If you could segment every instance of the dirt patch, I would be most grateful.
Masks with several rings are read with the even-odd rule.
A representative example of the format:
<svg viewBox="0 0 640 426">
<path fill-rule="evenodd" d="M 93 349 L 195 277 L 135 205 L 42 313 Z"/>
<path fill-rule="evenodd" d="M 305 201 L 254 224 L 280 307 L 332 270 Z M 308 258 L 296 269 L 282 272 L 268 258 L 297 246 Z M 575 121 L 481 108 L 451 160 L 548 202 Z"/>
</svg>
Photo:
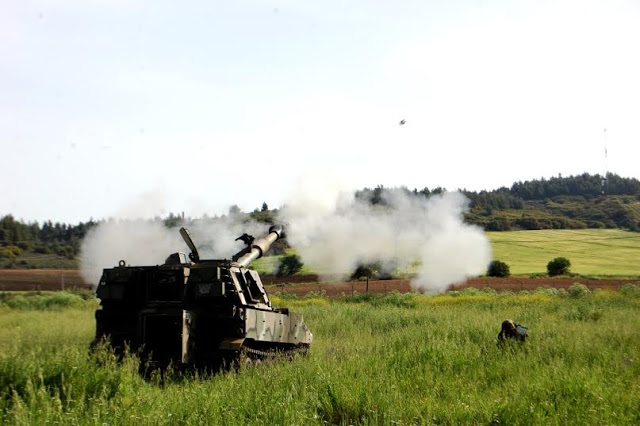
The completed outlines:
<svg viewBox="0 0 640 426">
<path fill-rule="evenodd" d="M 314 283 L 319 281 L 319 277 L 315 274 L 301 275 L 297 275 L 290 277 L 276 277 L 275 275 L 265 274 L 260 274 L 261 280 L 265 286 L 276 285 L 286 285 L 295 284 L 310 283 Z"/>
<path fill-rule="evenodd" d="M 92 286 L 85 281 L 78 270 L 52 269 L 34 269 L 30 270 L 6 269 L 0 269 L 0 291 L 34 291 L 66 290 L 76 288 L 91 288 Z"/>
<path fill-rule="evenodd" d="M 333 298 L 351 294 L 368 292 L 380 294 L 396 291 L 403 293 L 412 291 L 409 279 L 370 281 L 368 285 L 365 281 L 353 282 L 318 282 L 318 275 L 304 275 L 286 278 L 280 278 L 270 275 L 263 275 L 262 280 L 270 293 L 281 291 L 302 296 L 311 292 L 324 291 L 328 297 Z M 0 291 L 59 290 L 77 288 L 93 288 L 91 284 L 86 282 L 78 270 L 44 269 L 22 270 L 0 269 Z M 638 283 L 638 280 L 620 279 L 585 279 L 577 277 L 571 278 L 537 278 L 521 277 L 499 278 L 482 277 L 469 280 L 463 284 L 451 287 L 450 289 L 460 289 L 468 287 L 482 288 L 489 287 L 499 291 L 511 291 L 534 290 L 541 287 L 566 288 L 576 282 L 582 283 L 591 289 L 597 288 L 608 289 L 616 289 L 627 283 Z"/>
<path fill-rule="evenodd" d="M 541 287 L 562 288 L 566 289 L 576 282 L 586 285 L 590 289 L 600 288 L 605 289 L 617 289 L 627 283 L 637 283 L 637 280 L 617 279 L 598 280 L 577 278 L 530 278 L 526 277 L 502 278 L 489 278 L 484 277 L 471 279 L 463 284 L 451 286 L 449 290 L 457 290 L 469 287 L 480 288 L 488 287 L 498 291 L 513 291 L 534 290 Z M 268 290 L 272 293 L 278 291 L 303 296 L 311 292 L 325 292 L 327 297 L 334 298 L 357 293 L 364 293 L 385 294 L 389 292 L 396 291 L 403 293 L 412 291 L 409 279 L 393 280 L 369 281 L 368 286 L 366 282 L 350 282 L 305 284 L 289 286 L 270 286 Z"/>
</svg>

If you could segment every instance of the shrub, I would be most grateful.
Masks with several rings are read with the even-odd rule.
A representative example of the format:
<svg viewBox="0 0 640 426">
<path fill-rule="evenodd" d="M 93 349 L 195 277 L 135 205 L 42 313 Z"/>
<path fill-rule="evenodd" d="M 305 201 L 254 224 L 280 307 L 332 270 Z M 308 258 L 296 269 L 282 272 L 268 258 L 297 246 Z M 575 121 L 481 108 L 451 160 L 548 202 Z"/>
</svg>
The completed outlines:
<svg viewBox="0 0 640 426">
<path fill-rule="evenodd" d="M 90 300 L 95 298 L 95 294 L 93 290 L 86 288 L 75 288 L 66 291 L 70 293 L 78 296 L 84 300 Z"/>
<path fill-rule="evenodd" d="M 626 296 L 632 296 L 636 297 L 640 296 L 640 287 L 634 284 L 624 284 L 619 290 L 620 293 Z"/>
<path fill-rule="evenodd" d="M 359 293 L 355 292 L 357 293 L 351 294 L 353 295 L 343 294 L 342 299 L 345 302 L 352 303 L 356 303 L 371 302 L 371 300 L 375 297 L 373 293 Z"/>
<path fill-rule="evenodd" d="M 486 275 L 492 277 L 510 277 L 510 269 L 508 265 L 504 262 L 497 260 L 493 260 L 489 265 Z"/>
<path fill-rule="evenodd" d="M 52 252 L 49 246 L 45 245 L 38 245 L 37 247 L 36 245 L 33 251 L 36 253 L 41 254 L 51 254 Z"/>
<path fill-rule="evenodd" d="M 540 287 L 535 290 L 536 295 L 537 294 L 541 294 L 554 297 L 555 296 L 559 296 L 560 294 L 559 290 L 555 288 L 551 287 Z"/>
<path fill-rule="evenodd" d="M 588 287 L 583 284 L 579 283 L 574 283 L 569 287 L 568 292 L 568 296 L 571 298 L 583 298 L 589 295 L 590 291 L 589 291 Z"/>
<path fill-rule="evenodd" d="M 593 306 L 586 304 L 580 304 L 580 305 L 571 307 L 565 314 L 565 318 L 568 320 L 581 321 L 597 321 L 601 319 L 603 315 L 603 311 Z"/>
<path fill-rule="evenodd" d="M 34 293 L 20 293 L 14 294 L 4 293 L 0 293 L 0 306 L 4 305 L 13 309 L 28 310 L 42 310 L 57 309 L 82 302 L 83 298 L 79 295 L 68 292 L 60 291 L 62 292 Z"/>
<path fill-rule="evenodd" d="M 299 299 L 298 295 L 294 293 L 290 293 L 285 291 L 278 291 L 271 294 L 270 293 L 270 297 L 272 301 L 277 298 L 277 299 L 288 300 L 295 300 Z"/>
<path fill-rule="evenodd" d="M 359 280 L 363 278 L 377 278 L 381 269 L 381 264 L 374 262 L 372 263 L 362 264 L 358 265 L 355 271 L 351 275 L 351 280 Z"/>
<path fill-rule="evenodd" d="M 549 277 L 550 276 L 567 275 L 570 273 L 570 269 L 571 263 L 567 258 L 561 257 L 556 257 L 547 264 L 547 269 Z"/>
<path fill-rule="evenodd" d="M 32 243 L 27 241 L 28 242 L 21 242 L 17 243 L 17 246 L 23 251 L 27 251 L 31 249 L 32 247 Z"/>
<path fill-rule="evenodd" d="M 283 257 L 280 263 L 276 272 L 276 277 L 286 277 L 293 276 L 302 269 L 303 263 L 297 255 L 294 254 Z"/>
<path fill-rule="evenodd" d="M 509 231 L 511 230 L 511 226 L 509 220 L 505 218 L 496 218 L 498 219 L 490 220 L 484 228 L 488 231 Z"/>
<path fill-rule="evenodd" d="M 523 216 L 515 221 L 515 224 L 522 229 L 527 230 L 533 230 L 542 229 L 540 224 L 539 222 L 535 217 L 527 215 L 523 215 Z"/>
<path fill-rule="evenodd" d="M 482 290 L 478 289 L 474 287 L 466 287 L 468 288 L 464 288 L 459 291 L 459 295 L 474 296 L 483 294 Z"/>
<path fill-rule="evenodd" d="M 55 254 L 65 257 L 69 259 L 74 259 L 75 255 L 75 252 L 72 246 L 65 244 L 63 245 L 55 245 L 53 250 Z"/>
<path fill-rule="evenodd" d="M 0 258 L 14 259 L 14 258 L 19 256 L 24 252 L 21 248 L 17 246 L 9 245 L 10 246 L 1 247 L 0 250 Z"/>
<path fill-rule="evenodd" d="M 326 298 L 326 291 L 324 290 L 318 290 L 314 291 L 311 291 L 304 295 L 304 299 L 322 298 Z"/>
<path fill-rule="evenodd" d="M 369 303 L 373 306 L 384 306 L 389 305 L 398 307 L 411 308 L 416 307 L 418 295 L 415 293 L 401 293 L 395 290 L 385 295 L 376 295 L 372 293 L 366 293 L 350 295 L 342 295 L 342 302 L 355 303 Z"/>
<path fill-rule="evenodd" d="M 373 306 L 382 305 L 390 305 L 398 307 L 411 308 L 415 307 L 417 305 L 417 301 L 418 295 L 415 293 L 401 293 L 397 291 L 393 291 L 388 294 L 373 300 Z"/>
</svg>

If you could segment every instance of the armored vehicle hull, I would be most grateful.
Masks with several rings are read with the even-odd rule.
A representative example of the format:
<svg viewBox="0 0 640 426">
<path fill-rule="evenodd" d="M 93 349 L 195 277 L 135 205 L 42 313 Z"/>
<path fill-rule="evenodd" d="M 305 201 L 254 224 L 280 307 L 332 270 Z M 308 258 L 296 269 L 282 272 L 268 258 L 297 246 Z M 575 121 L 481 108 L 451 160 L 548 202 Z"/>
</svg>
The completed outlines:
<svg viewBox="0 0 640 426">
<path fill-rule="evenodd" d="M 300 315 L 291 313 L 286 309 L 273 309 L 265 289 L 257 272 L 246 268 L 249 262 L 261 256 L 283 232 L 281 227 L 272 227 L 266 237 L 255 241 L 247 235 L 247 247 L 230 260 L 201 260 L 186 229 L 180 230 L 191 249 L 191 261 L 182 253 L 173 253 L 162 266 L 127 266 L 123 260 L 118 267 L 104 269 L 97 291 L 102 307 L 96 313 L 96 341 L 105 340 L 121 355 L 127 349 L 140 353 L 146 365 L 163 368 L 171 364 L 177 367 L 215 368 L 235 362 L 244 356 L 250 359 L 262 359 L 282 354 L 305 353 L 314 338 Z"/>
</svg>

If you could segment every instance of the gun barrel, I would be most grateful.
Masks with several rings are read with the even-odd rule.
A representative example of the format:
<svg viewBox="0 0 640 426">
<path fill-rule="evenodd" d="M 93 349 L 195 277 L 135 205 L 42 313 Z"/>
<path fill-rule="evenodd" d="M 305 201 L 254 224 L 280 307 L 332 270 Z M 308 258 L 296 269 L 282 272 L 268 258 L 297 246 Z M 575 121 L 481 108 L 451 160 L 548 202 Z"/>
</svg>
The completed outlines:
<svg viewBox="0 0 640 426">
<path fill-rule="evenodd" d="M 267 235 L 254 241 L 251 246 L 251 251 L 238 258 L 236 262 L 240 267 L 246 267 L 253 261 L 263 256 L 275 241 L 284 236 L 284 229 L 282 225 L 274 225 L 271 226 Z"/>
<path fill-rule="evenodd" d="M 183 239 L 190 249 L 191 251 L 191 258 L 194 262 L 198 262 L 199 260 L 199 254 L 196 247 L 191 238 L 189 232 L 186 228 L 182 227 L 181 229 L 180 227 L 180 233 Z"/>
</svg>

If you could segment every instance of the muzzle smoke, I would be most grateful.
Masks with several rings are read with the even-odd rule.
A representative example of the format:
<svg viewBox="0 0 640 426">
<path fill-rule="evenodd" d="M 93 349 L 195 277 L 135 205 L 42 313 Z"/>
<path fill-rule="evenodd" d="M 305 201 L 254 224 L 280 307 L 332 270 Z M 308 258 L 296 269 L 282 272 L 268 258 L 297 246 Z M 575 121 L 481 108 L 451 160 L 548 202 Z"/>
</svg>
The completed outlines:
<svg viewBox="0 0 640 426">
<path fill-rule="evenodd" d="M 491 258 L 490 244 L 481 228 L 463 223 L 463 215 L 468 207 L 468 201 L 462 194 L 455 192 L 425 198 L 407 194 L 401 191 L 386 191 L 382 193 L 383 203 L 375 205 L 356 199 L 352 193 L 321 192 L 304 187 L 281 209 L 279 219 L 288 222 L 287 237 L 290 244 L 298 251 L 304 262 L 326 279 L 344 278 L 350 275 L 359 264 L 376 262 L 380 264 L 383 272 L 393 273 L 397 270 L 418 272 L 411 285 L 415 291 L 444 290 L 450 285 L 484 273 Z M 84 237 L 81 252 L 81 270 L 86 281 L 97 285 L 103 268 L 115 267 L 121 259 L 128 265 L 161 265 L 168 255 L 177 251 L 190 251 L 175 228 L 166 228 L 161 220 L 112 220 L 100 223 Z M 257 237 L 263 235 L 266 230 L 265 224 L 247 220 L 247 216 L 228 216 L 193 220 L 181 225 L 188 226 L 202 258 L 229 258 L 243 247 L 243 243 L 234 239 L 245 232 Z"/>
<path fill-rule="evenodd" d="M 348 276 L 361 263 L 379 262 L 385 271 L 404 270 L 417 270 L 417 276 L 412 282 L 412 287 L 415 291 L 444 290 L 450 285 L 484 273 L 491 258 L 490 244 L 482 229 L 463 222 L 463 214 L 468 208 L 468 200 L 459 192 L 449 192 L 427 198 L 409 195 L 399 191 L 384 191 L 382 195 L 384 205 L 373 205 L 344 193 L 323 198 L 313 191 L 301 191 L 282 209 L 281 218 L 289 223 L 288 241 L 299 252 L 305 263 L 325 277 Z"/>
<path fill-rule="evenodd" d="M 90 231 L 84 238 L 81 249 L 81 271 L 86 282 L 97 285 L 103 269 L 116 266 L 120 260 L 124 260 L 127 265 L 138 266 L 157 265 L 162 264 L 169 255 L 177 251 L 189 252 L 189 249 L 182 239 L 176 227 L 167 229 L 161 220 L 133 220 L 123 219 L 102 222 Z M 218 259 L 229 258 L 244 247 L 244 243 L 234 240 L 244 232 L 254 235 L 262 235 L 265 231 L 265 225 L 252 221 L 246 221 L 234 216 L 222 216 L 224 217 L 193 220 L 179 225 L 188 227 L 200 254 L 201 258 Z"/>
</svg>

